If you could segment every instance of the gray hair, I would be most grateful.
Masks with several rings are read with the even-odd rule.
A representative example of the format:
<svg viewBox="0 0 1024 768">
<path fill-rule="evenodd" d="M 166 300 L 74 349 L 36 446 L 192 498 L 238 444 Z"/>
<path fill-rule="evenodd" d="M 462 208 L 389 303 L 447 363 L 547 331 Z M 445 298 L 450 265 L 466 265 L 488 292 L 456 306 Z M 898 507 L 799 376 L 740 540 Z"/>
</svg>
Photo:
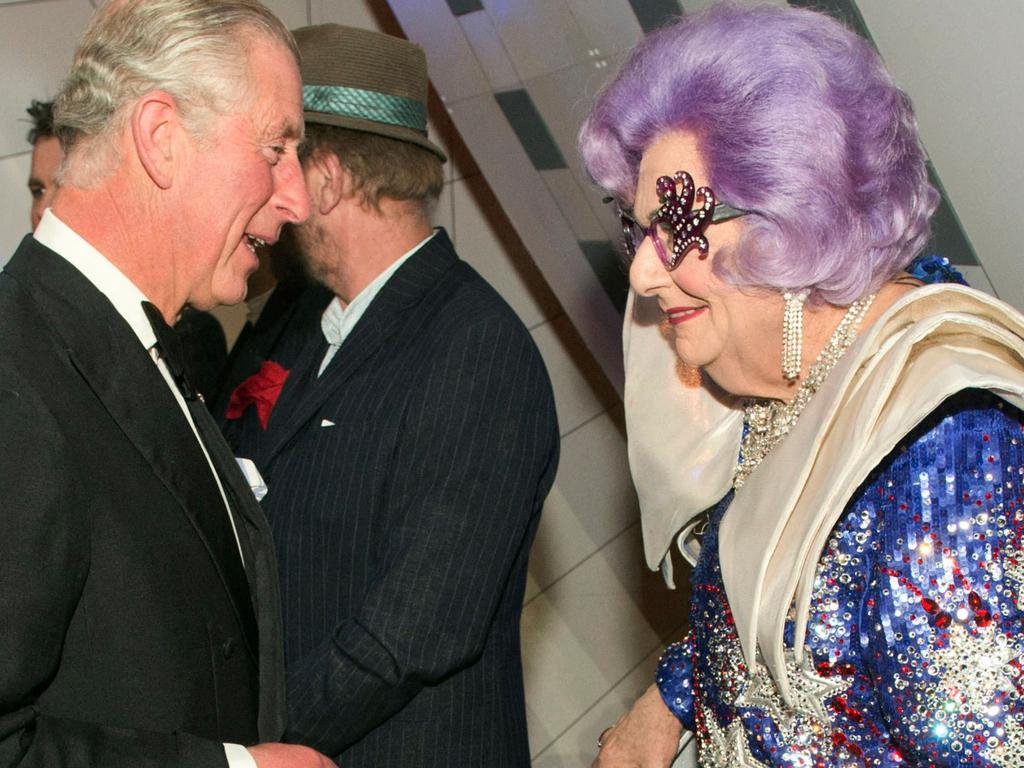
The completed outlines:
<svg viewBox="0 0 1024 768">
<path fill-rule="evenodd" d="M 56 97 L 54 131 L 67 155 L 60 174 L 78 186 L 90 186 L 109 173 L 118 160 L 118 147 L 112 136 L 123 126 L 130 105 L 147 92 L 162 89 L 175 98 L 189 134 L 200 140 L 206 138 L 212 116 L 230 111 L 251 94 L 246 79 L 250 46 L 270 40 L 286 46 L 298 62 L 300 54 L 290 33 L 278 18 L 257 0 L 108 0 L 95 14 L 77 47 L 70 72 Z"/>
</svg>

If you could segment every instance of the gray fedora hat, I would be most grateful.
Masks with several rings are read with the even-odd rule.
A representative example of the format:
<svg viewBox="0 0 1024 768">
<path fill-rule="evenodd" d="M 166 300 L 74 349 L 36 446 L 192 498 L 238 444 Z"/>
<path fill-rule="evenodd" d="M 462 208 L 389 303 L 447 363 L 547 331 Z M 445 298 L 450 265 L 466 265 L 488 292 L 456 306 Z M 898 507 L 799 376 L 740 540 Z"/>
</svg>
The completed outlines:
<svg viewBox="0 0 1024 768">
<path fill-rule="evenodd" d="M 443 151 L 427 138 L 427 105 L 428 83 L 426 58 L 422 48 L 406 40 L 381 33 L 337 24 L 323 24 L 299 28 L 293 32 L 302 58 L 301 69 L 303 85 L 304 113 L 306 121 L 371 133 L 416 144 L 434 153 L 443 163 L 447 159 Z"/>
</svg>

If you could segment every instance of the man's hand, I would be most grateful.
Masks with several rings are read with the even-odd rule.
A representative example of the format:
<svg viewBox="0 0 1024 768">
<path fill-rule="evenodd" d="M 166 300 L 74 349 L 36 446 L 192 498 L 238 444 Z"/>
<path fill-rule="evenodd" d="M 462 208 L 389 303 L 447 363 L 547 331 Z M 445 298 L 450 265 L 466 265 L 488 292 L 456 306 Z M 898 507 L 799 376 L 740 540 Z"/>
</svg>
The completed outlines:
<svg viewBox="0 0 1024 768">
<path fill-rule="evenodd" d="M 652 685 L 634 704 L 633 708 L 602 735 L 602 744 L 592 768 L 668 768 L 676 755 L 682 729 L 680 722 L 666 707 L 656 686 Z"/>
<path fill-rule="evenodd" d="M 264 743 L 247 748 L 259 768 L 337 768 L 334 762 L 315 750 L 305 746 L 280 743 Z"/>
</svg>

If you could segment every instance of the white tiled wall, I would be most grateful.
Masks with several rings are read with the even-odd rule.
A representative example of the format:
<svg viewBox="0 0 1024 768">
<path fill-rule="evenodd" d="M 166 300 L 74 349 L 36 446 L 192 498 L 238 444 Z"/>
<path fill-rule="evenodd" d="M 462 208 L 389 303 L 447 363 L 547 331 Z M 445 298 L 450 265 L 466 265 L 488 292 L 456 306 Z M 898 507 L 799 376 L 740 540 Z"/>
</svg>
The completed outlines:
<svg viewBox="0 0 1024 768">
<path fill-rule="evenodd" d="M 531 744 L 535 766 L 577 768 L 591 764 L 597 734 L 625 710 L 631 700 L 650 683 L 654 661 L 665 640 L 679 633 L 684 596 L 671 593 L 643 566 L 636 501 L 628 473 L 620 401 L 499 205 L 489 183 L 459 137 L 440 99 L 433 99 L 430 131 L 451 157 L 434 220 L 448 229 L 461 255 L 501 292 L 531 331 L 545 359 L 554 385 L 563 440 L 560 470 L 546 507 L 532 555 L 522 629 Z M 28 229 L 27 179 L 30 149 L 23 138 L 28 126 L 19 121 L 31 98 L 51 98 L 69 61 L 71 48 L 92 10 L 90 0 L 39 0 L 10 6 L 0 4 L 0 62 L 4 67 L 4 97 L 0 102 L 0 263 L 7 257 Z M 465 65 L 445 75 L 445 86 L 462 94 L 483 93 L 494 103 L 476 57 L 496 56 L 509 45 L 524 57 L 561 42 L 530 40 L 529 16 L 510 12 L 492 30 L 494 50 L 471 52 L 462 33 L 450 41 L 452 56 L 464 56 Z M 292 27 L 327 21 L 395 31 L 395 20 L 382 0 L 265 0 Z M 630 16 L 609 5 L 600 18 L 582 21 L 575 47 L 585 50 L 589 37 L 624 27 L 635 38 Z M 592 213 L 598 199 L 577 199 L 579 218 L 590 216 L 584 236 L 609 237 Z M 533 208 L 537 228 L 546 227 L 558 210 L 551 202 L 522 201 Z M 576 285 L 581 302 L 597 286 L 587 266 L 575 284 L 568 265 L 565 282 Z M 245 318 L 239 307 L 218 312 L 230 340 Z M 448 11 L 444 0 L 421 0 L 421 12 Z M 572 74 L 552 83 L 551 100 L 562 98 Z M 612 354 L 617 354 L 618 334 L 613 321 L 604 334 Z M 542 246 L 555 254 L 564 246 L 550 238 Z M 533 1 L 531 9 L 548 14 L 548 2 Z M 553 184 L 569 180 L 570 171 L 557 171 Z M 579 104 L 564 104 L 566 114 L 578 114 Z M 521 75 L 505 60 L 507 78 Z M 565 232 L 565 243 L 575 248 L 572 232 Z"/>
<path fill-rule="evenodd" d="M 24 236 L 30 229 L 29 211 L 31 202 L 27 186 L 30 169 L 31 152 L 22 152 L 0 159 L 0 214 L 0 267 L 4 264 Z"/>
<path fill-rule="evenodd" d="M 91 15 L 93 7 L 89 0 L 37 0 L 28 2 L 0 6 L 0 62 L 3 68 L 0 104 L 0 267 L 4 264 L 30 227 L 27 183 L 31 147 L 25 139 L 31 123 L 25 111 L 32 99 L 47 100 L 55 94 L 69 65 L 75 42 Z"/>
<path fill-rule="evenodd" d="M 981 289 L 990 291 L 1024 311 L 1024 273 L 1021 256 L 1024 239 L 1024 217 L 1019 215 L 1016 201 L 1024 184 L 1024 160 L 1021 155 L 1024 96 L 1020 75 L 1024 72 L 1024 49 L 1019 42 L 1024 34 L 1024 2 L 965 3 L 954 0 L 932 0 L 927 4 L 858 0 L 858 5 L 890 70 L 914 101 L 922 138 L 942 179 L 948 195 L 975 248 L 982 267 L 969 270 L 965 276 Z"/>
</svg>

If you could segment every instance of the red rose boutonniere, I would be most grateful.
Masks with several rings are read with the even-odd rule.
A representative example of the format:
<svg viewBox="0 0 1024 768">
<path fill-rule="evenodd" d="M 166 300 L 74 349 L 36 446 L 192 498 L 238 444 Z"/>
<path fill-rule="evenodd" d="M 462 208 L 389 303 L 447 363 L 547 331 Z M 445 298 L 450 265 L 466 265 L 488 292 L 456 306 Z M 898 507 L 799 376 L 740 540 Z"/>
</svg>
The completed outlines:
<svg viewBox="0 0 1024 768">
<path fill-rule="evenodd" d="M 269 418 L 290 372 L 274 361 L 264 361 L 259 371 L 245 380 L 237 386 L 230 396 L 225 415 L 227 419 L 240 419 L 251 404 L 255 405 L 262 428 L 266 430 Z"/>
</svg>

